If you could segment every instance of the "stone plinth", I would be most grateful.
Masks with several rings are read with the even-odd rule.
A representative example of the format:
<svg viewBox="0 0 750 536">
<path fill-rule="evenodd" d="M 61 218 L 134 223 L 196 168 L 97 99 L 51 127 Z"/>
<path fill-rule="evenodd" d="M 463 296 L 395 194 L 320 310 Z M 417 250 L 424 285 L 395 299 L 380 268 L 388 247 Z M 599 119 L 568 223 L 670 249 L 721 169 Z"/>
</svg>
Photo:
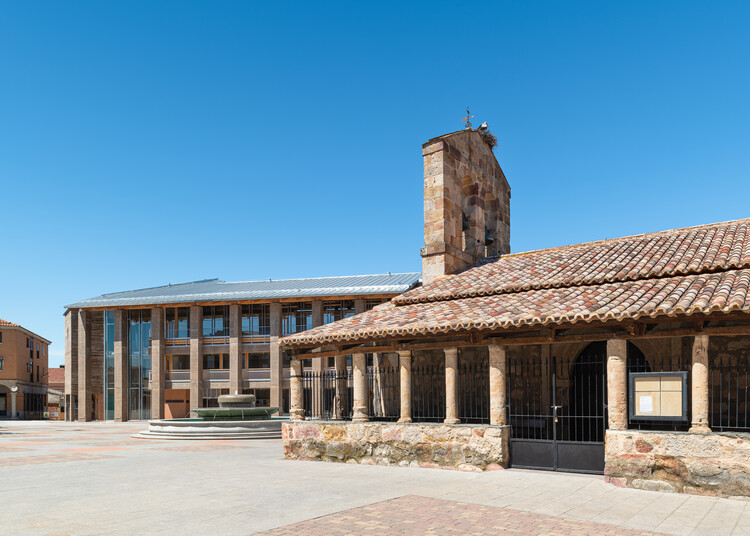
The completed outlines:
<svg viewBox="0 0 750 536">
<path fill-rule="evenodd" d="M 606 437 L 605 477 L 614 485 L 643 489 L 679 492 L 726 497 L 750 496 L 750 434 L 728 433 L 650 432 L 626 430 L 617 431 L 607 430 Z"/>
<path fill-rule="evenodd" d="M 450 425 L 417 423 L 351 423 L 327 421 L 284 422 L 282 433 L 285 456 L 290 459 L 315 460 L 336 462 L 437 468 L 476 471 L 500 469 L 507 466 L 509 451 L 508 444 L 509 426 Z"/>
</svg>

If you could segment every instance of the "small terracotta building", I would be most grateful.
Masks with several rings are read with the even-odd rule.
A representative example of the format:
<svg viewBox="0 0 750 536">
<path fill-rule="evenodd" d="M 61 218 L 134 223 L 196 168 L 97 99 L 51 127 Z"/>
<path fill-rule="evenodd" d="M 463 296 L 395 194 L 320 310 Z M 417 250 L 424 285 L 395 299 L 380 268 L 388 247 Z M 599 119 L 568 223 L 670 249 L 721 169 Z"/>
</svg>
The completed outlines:
<svg viewBox="0 0 750 536">
<path fill-rule="evenodd" d="M 280 345 L 292 353 L 291 418 L 283 431 L 286 457 L 480 470 L 513 467 L 603 473 L 616 485 L 732 496 L 750 494 L 750 219 L 514 254 L 509 254 L 509 188 L 490 146 L 479 131 L 465 130 L 431 140 L 423 146 L 425 242 L 422 252 L 424 285 L 362 314 L 281 339 Z M 335 359 L 336 369 L 326 378 L 303 372 L 300 359 Z M 351 372 L 342 356 L 352 355 Z"/>
<path fill-rule="evenodd" d="M 49 341 L 15 323 L 0 319 L 0 419 L 42 419 L 46 408 L 48 353 Z"/>
</svg>

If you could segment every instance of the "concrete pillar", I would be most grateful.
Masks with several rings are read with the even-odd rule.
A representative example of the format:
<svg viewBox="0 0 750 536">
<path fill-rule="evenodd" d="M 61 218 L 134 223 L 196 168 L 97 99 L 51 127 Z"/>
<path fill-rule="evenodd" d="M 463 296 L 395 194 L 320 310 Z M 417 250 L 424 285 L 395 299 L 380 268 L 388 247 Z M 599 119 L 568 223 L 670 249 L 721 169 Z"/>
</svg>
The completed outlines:
<svg viewBox="0 0 750 536">
<path fill-rule="evenodd" d="M 290 364 L 290 421 L 301 421 L 305 419 L 303 386 L 302 377 L 302 363 L 300 359 L 292 358 Z"/>
<path fill-rule="evenodd" d="M 164 332 L 164 309 L 156 307 L 151 309 L 151 335 L 152 357 L 151 388 L 151 417 L 154 419 L 163 419 L 165 414 L 164 412 L 165 400 L 165 355 Z"/>
<path fill-rule="evenodd" d="M 202 363 L 203 350 L 202 343 L 202 307 L 196 306 L 190 306 L 190 325 L 190 410 L 202 407 L 203 374 Z"/>
<path fill-rule="evenodd" d="M 369 413 L 368 408 L 369 396 L 367 378 L 366 355 L 363 353 L 357 353 L 352 355 L 353 374 L 353 416 L 352 421 L 359 422 L 369 421 Z"/>
<path fill-rule="evenodd" d="M 229 330 L 230 334 L 229 343 L 229 390 L 230 394 L 242 394 L 242 374 L 243 364 L 242 366 L 243 357 L 241 351 L 241 320 L 240 315 L 241 305 L 234 304 L 229 306 Z"/>
<path fill-rule="evenodd" d="M 11 391 L 11 419 L 16 421 L 17 417 L 17 404 L 16 397 L 18 393 L 16 392 Z"/>
<path fill-rule="evenodd" d="M 412 398 L 411 381 L 412 360 L 411 351 L 399 351 L 400 391 L 400 414 L 399 423 L 408 423 L 412 422 L 411 403 Z"/>
<path fill-rule="evenodd" d="M 692 354 L 691 385 L 692 411 L 692 418 L 690 432 L 708 433 L 712 431 L 709 426 L 709 373 L 708 350 L 709 339 L 708 335 L 696 335 L 694 339 Z"/>
<path fill-rule="evenodd" d="M 128 420 L 128 385 L 127 326 L 127 311 L 120 309 L 115 309 L 114 314 L 114 418 L 115 422 L 123 422 Z M 72 396 L 70 409 L 73 409 L 74 400 Z"/>
<path fill-rule="evenodd" d="M 88 316 L 87 311 L 79 308 L 78 313 L 78 395 L 79 399 L 78 416 L 78 421 L 90 421 L 92 410 L 90 386 L 91 382 L 91 330 L 88 324 Z"/>
<path fill-rule="evenodd" d="M 342 419 L 345 412 L 345 408 L 348 408 L 348 387 L 346 357 L 345 355 L 337 355 L 335 358 L 335 370 L 336 374 L 334 408 L 333 407 L 334 419 Z"/>
<path fill-rule="evenodd" d="M 626 430 L 628 426 L 627 402 L 627 341 L 623 339 L 612 339 L 607 341 L 607 382 L 608 402 L 608 428 L 614 430 Z"/>
<path fill-rule="evenodd" d="M 283 381 L 283 350 L 279 344 L 279 340 L 282 335 L 282 303 L 270 303 L 270 380 L 271 384 L 270 389 L 270 401 L 272 407 L 282 407 L 283 397 L 282 385 Z"/>
<path fill-rule="evenodd" d="M 456 424 L 461 422 L 458 416 L 458 348 L 447 348 L 444 350 L 445 358 L 445 377 L 446 399 L 446 417 L 443 423 L 450 424 Z"/>
<path fill-rule="evenodd" d="M 507 424 L 506 399 L 506 347 L 498 346 L 493 345 L 488 347 L 489 355 L 490 396 L 490 425 L 503 426 Z"/>
</svg>

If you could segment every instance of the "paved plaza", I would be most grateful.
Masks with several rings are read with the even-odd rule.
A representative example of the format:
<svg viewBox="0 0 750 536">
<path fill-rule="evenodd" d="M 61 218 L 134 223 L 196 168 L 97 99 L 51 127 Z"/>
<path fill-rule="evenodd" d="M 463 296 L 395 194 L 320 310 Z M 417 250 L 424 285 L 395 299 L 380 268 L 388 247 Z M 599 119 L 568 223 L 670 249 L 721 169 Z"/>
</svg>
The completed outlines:
<svg viewBox="0 0 750 536">
<path fill-rule="evenodd" d="M 196 442 L 134 439 L 130 435 L 144 428 L 144 424 L 21 422 L 0 421 L 0 494 L 2 534 L 18 535 L 243 535 L 261 533 L 272 535 L 319 535 L 412 534 L 417 535 L 574 534 L 629 535 L 659 533 L 667 534 L 750 535 L 750 502 L 615 488 L 596 476 L 512 470 L 478 474 L 438 470 L 288 461 L 281 457 L 281 441 L 218 441 Z"/>
</svg>

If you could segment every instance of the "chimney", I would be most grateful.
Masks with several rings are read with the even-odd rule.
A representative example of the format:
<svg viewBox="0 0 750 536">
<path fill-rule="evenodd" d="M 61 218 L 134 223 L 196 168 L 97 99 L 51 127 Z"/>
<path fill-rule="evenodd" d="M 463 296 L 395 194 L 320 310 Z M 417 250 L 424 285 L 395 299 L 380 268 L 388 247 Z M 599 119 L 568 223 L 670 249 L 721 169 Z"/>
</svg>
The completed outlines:
<svg viewBox="0 0 750 536">
<path fill-rule="evenodd" d="M 466 129 L 432 139 L 423 145 L 422 152 L 424 159 L 424 234 L 425 246 L 421 249 L 423 282 L 427 284 L 444 276 L 459 272 L 486 258 L 509 253 L 510 223 L 510 187 L 491 147 L 477 130 Z"/>
</svg>

